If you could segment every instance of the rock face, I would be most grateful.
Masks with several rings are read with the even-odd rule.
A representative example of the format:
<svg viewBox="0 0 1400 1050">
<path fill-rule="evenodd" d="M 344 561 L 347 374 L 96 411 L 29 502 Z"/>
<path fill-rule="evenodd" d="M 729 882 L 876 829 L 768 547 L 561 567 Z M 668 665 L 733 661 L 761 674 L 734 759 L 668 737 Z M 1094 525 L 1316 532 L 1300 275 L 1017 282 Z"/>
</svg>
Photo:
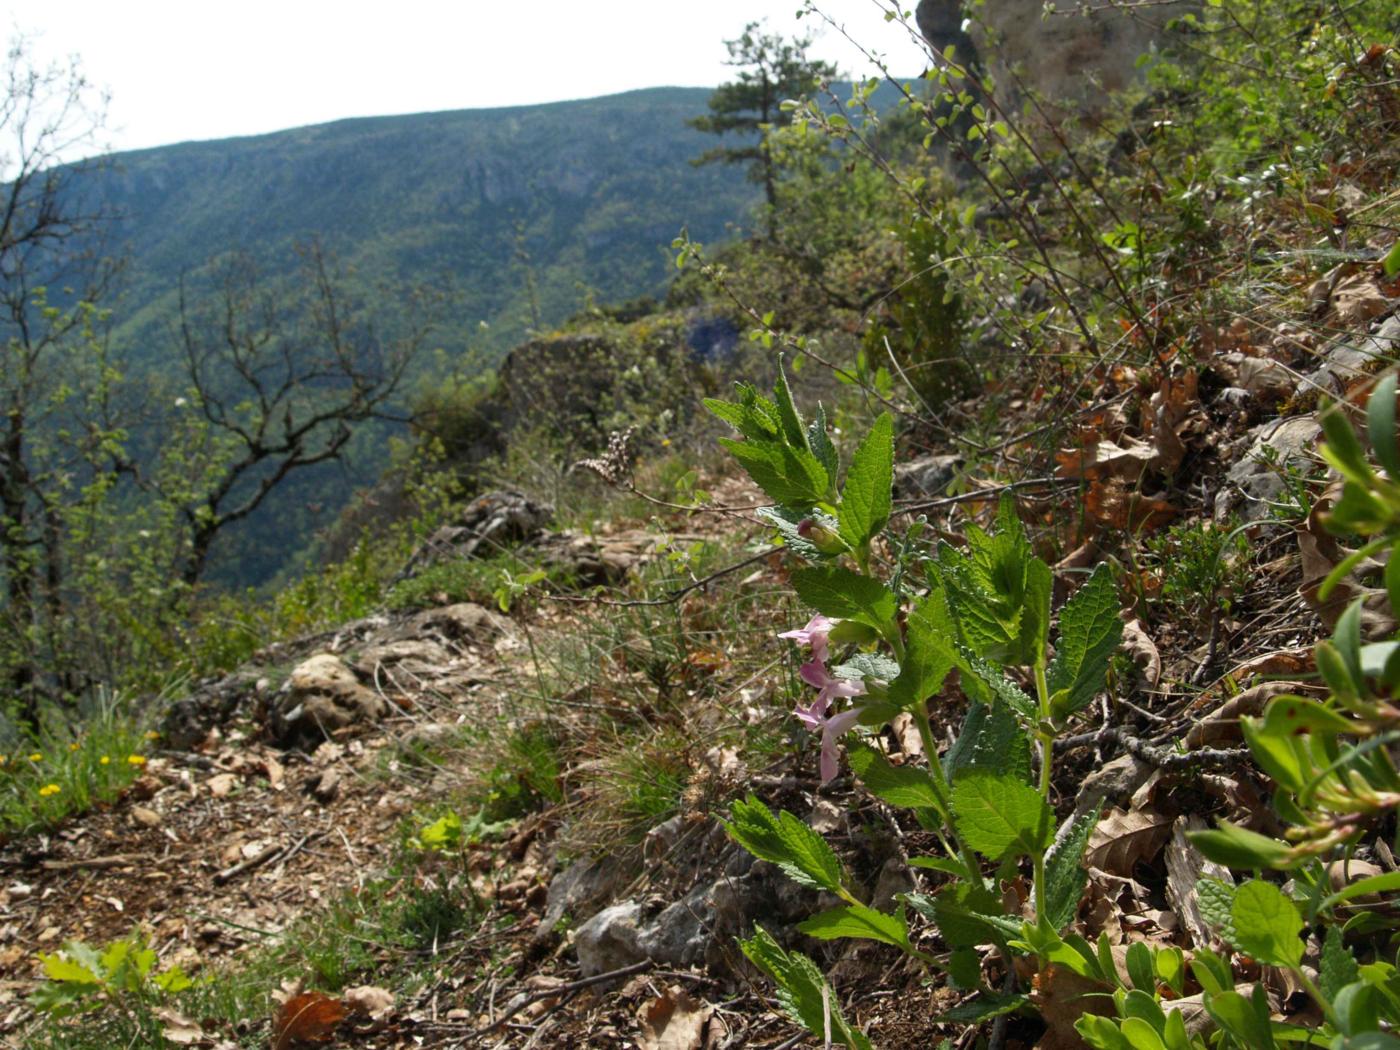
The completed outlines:
<svg viewBox="0 0 1400 1050">
<path fill-rule="evenodd" d="M 388 713 L 388 703 L 379 693 L 364 686 L 351 668 L 335 654 L 322 653 L 311 657 L 296 667 L 285 684 L 272 710 L 272 728 L 278 738 L 327 734 L 359 722 L 374 723 Z"/>
<path fill-rule="evenodd" d="M 920 0 L 916 14 L 918 26 L 927 41 L 940 52 L 952 45 L 957 62 L 995 77 L 1000 102 L 1018 107 L 1025 94 L 1017 82 L 1051 102 L 1091 116 L 1101 111 L 1105 93 L 1119 90 L 1135 79 L 1137 58 L 1165 36 L 1167 22 L 1200 6 L 1186 0 L 1121 11 L 1104 5 L 1086 15 L 1071 12 L 1068 2 L 1064 13 L 1046 14 L 1044 0 L 986 0 L 971 13 L 960 0 Z"/>
<path fill-rule="evenodd" d="M 533 539 L 540 535 L 553 515 L 553 508 L 546 504 L 537 503 L 520 493 L 511 491 L 498 491 L 481 496 L 466 507 L 456 522 L 439 528 L 413 554 L 397 576 L 395 582 L 411 577 L 430 564 L 449 558 L 465 558 L 492 553 Z"/>
</svg>

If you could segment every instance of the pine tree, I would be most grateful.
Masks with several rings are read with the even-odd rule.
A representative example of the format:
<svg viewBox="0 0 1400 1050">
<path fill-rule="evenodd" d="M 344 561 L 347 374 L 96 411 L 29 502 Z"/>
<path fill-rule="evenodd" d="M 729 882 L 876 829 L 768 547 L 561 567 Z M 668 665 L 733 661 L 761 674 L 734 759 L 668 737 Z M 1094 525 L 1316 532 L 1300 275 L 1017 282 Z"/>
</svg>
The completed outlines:
<svg viewBox="0 0 1400 1050">
<path fill-rule="evenodd" d="M 748 23 L 740 37 L 725 42 L 730 56 L 726 63 L 742 70 L 736 79 L 717 88 L 708 101 L 709 113 L 688 122 L 698 130 L 723 136 L 733 132 L 748 139 L 744 145 L 714 147 L 692 162 L 699 165 L 717 162 L 749 164 L 749 177 L 765 187 L 768 232 L 771 237 L 778 204 L 778 173 L 767 134 L 780 115 L 782 101 L 808 95 L 837 74 L 834 66 L 823 61 L 809 59 L 806 53 L 812 42 L 810 36 L 791 40 L 762 32 L 761 23 Z"/>
</svg>

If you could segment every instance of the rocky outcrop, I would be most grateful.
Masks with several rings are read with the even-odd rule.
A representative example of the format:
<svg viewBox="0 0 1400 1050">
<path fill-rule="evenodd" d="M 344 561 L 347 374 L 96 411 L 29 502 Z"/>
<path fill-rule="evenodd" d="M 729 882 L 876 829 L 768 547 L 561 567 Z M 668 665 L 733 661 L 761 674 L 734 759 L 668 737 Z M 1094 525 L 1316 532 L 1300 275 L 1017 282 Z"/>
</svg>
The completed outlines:
<svg viewBox="0 0 1400 1050">
<path fill-rule="evenodd" d="M 1000 102 L 1018 108 L 1028 88 L 1054 105 L 1093 116 L 1103 110 L 1105 95 L 1129 85 L 1137 74 L 1137 58 L 1165 37 L 1168 22 L 1198 8 L 1200 4 L 1184 0 L 1122 10 L 1104 4 L 1085 14 L 1066 3 L 1064 12 L 1048 12 L 1042 0 L 986 0 L 972 12 L 959 0 L 920 0 L 916 14 L 919 29 L 931 46 L 941 52 L 952 45 L 957 63 L 994 77 Z"/>
<path fill-rule="evenodd" d="M 455 521 L 438 529 L 416 549 L 393 582 L 399 582 L 415 575 L 430 564 L 447 559 L 487 556 L 535 539 L 542 534 L 554 512 L 549 504 L 538 503 L 515 491 L 499 491 L 483 495 L 467 505 Z"/>
</svg>

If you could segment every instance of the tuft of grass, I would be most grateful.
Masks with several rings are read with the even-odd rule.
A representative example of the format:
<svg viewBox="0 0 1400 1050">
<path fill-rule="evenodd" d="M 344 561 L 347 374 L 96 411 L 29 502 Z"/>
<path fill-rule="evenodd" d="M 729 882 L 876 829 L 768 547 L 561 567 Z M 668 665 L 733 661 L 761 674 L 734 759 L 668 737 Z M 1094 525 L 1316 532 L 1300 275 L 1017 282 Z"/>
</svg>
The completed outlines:
<svg viewBox="0 0 1400 1050">
<path fill-rule="evenodd" d="M 29 834 L 53 827 L 67 819 L 101 805 L 112 803 L 141 772 L 153 739 L 134 718 L 118 711 L 115 705 L 106 705 L 78 726 L 44 730 L 38 737 L 13 741 L 0 754 L 0 838 Z"/>
</svg>

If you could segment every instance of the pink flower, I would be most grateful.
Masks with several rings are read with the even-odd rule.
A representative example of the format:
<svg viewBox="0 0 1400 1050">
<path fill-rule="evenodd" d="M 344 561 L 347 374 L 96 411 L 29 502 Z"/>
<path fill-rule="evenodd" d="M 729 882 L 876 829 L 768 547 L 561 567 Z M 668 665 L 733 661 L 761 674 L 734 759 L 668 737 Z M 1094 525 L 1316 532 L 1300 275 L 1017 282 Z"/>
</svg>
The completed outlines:
<svg viewBox="0 0 1400 1050">
<path fill-rule="evenodd" d="M 865 687 L 861 680 L 838 678 L 831 676 L 821 658 L 814 655 L 812 660 L 802 665 L 799 670 L 800 677 L 808 684 L 820 691 L 812 706 L 821 705 L 823 710 L 834 700 L 841 698 L 849 698 L 865 694 Z"/>
<path fill-rule="evenodd" d="M 840 737 L 857 723 L 862 711 L 860 707 L 852 708 L 830 717 L 825 716 L 826 703 L 820 695 L 810 708 L 798 707 L 794 713 L 813 731 L 821 730 L 820 774 L 823 785 L 836 777 L 838 771 L 837 744 Z"/>
<path fill-rule="evenodd" d="M 779 638 L 790 639 L 801 645 L 810 647 L 814 660 L 824 664 L 828 655 L 828 634 L 835 625 L 832 620 L 818 614 L 812 618 L 804 628 L 778 634 Z"/>
</svg>

